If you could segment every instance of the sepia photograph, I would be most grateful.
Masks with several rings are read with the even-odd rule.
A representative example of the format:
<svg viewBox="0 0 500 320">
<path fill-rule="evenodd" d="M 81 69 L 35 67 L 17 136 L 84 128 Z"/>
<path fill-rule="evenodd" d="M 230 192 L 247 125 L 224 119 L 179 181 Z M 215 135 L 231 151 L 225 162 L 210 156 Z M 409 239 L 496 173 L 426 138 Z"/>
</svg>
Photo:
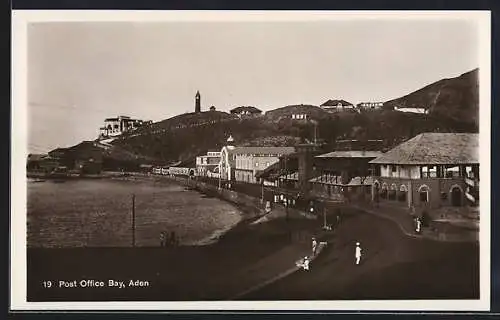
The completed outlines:
<svg viewBox="0 0 500 320">
<path fill-rule="evenodd" d="M 13 22 L 11 278 L 12 305 L 24 309 L 258 310 L 488 310 L 490 306 L 490 12 L 365 12 L 315 12 L 207 11 L 201 12 L 13 11 Z"/>
</svg>

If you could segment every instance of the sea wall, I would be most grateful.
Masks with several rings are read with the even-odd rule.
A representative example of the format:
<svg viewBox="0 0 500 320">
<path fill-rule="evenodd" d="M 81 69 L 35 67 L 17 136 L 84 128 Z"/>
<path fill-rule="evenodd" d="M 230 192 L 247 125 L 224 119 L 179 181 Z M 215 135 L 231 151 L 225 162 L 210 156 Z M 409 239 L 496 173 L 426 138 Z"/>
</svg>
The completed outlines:
<svg viewBox="0 0 500 320">
<path fill-rule="evenodd" d="M 283 205 L 272 203 L 270 212 L 266 212 L 265 207 L 266 204 L 261 202 L 261 198 L 257 198 L 241 193 L 223 188 L 220 189 L 216 186 L 204 182 L 178 177 L 171 178 L 172 179 L 192 189 L 208 195 L 214 196 L 231 203 L 239 207 L 244 207 L 245 218 L 247 219 L 265 216 L 266 214 L 267 220 L 283 217 L 287 217 L 291 219 L 317 219 L 317 216 L 291 208 L 286 209 Z"/>
</svg>

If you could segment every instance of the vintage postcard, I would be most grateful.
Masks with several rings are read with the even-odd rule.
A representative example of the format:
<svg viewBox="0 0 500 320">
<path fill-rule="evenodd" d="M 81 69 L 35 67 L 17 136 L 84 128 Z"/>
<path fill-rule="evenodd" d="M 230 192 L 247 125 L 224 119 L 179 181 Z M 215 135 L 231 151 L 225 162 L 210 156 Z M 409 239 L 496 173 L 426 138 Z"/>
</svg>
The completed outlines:
<svg viewBox="0 0 500 320">
<path fill-rule="evenodd" d="M 11 309 L 16 310 L 218 310 L 308 311 L 312 310 L 461 311 L 490 310 L 490 13 L 486 11 L 353 12 L 173 11 L 13 11 L 12 88 Z"/>
</svg>

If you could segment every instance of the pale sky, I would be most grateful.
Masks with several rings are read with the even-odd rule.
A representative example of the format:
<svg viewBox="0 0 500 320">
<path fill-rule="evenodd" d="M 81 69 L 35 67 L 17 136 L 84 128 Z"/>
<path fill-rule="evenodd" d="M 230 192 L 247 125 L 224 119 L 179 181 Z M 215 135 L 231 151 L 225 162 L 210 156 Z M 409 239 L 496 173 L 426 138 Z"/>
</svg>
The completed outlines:
<svg viewBox="0 0 500 320">
<path fill-rule="evenodd" d="M 319 105 L 328 99 L 344 99 L 355 104 L 362 101 L 385 101 L 402 96 L 440 79 L 454 77 L 478 67 L 478 28 L 473 22 L 464 20 L 432 21 L 408 20 L 380 20 L 288 22 L 87 22 L 31 23 L 28 28 L 28 98 L 29 152 L 46 152 L 57 147 L 65 147 L 96 138 L 105 118 L 126 115 L 146 120 L 159 121 L 194 109 L 194 96 L 197 90 L 201 92 L 203 112 L 213 104 L 218 110 L 227 111 L 236 106 L 252 105 L 265 111 L 291 104 L 308 104 Z"/>
</svg>

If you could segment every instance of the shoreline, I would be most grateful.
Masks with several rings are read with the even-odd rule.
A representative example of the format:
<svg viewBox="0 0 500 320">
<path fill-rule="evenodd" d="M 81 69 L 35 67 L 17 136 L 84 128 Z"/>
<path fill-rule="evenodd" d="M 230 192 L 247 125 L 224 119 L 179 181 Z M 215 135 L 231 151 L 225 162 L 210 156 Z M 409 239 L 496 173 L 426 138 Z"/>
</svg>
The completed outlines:
<svg viewBox="0 0 500 320">
<path fill-rule="evenodd" d="M 72 177 L 64 180 L 68 181 L 89 180 L 102 180 L 122 182 L 152 183 L 156 183 L 168 185 L 175 185 L 183 187 L 187 190 L 195 192 L 200 195 L 209 198 L 215 198 L 233 207 L 239 217 L 237 222 L 216 229 L 199 239 L 195 240 L 190 240 L 184 244 L 181 244 L 180 247 L 207 247 L 216 244 L 224 238 L 227 233 L 236 228 L 244 228 L 257 217 L 261 215 L 261 209 L 256 206 L 253 207 L 232 201 L 229 201 L 223 197 L 216 191 L 194 187 L 189 187 L 189 181 L 185 179 L 154 175 L 150 174 L 138 173 L 124 175 L 120 172 L 109 172 L 106 174 L 101 174 L 97 176 L 92 176 Z M 36 178 L 30 177 L 27 179 L 36 179 L 32 183 L 38 183 L 42 182 L 49 183 L 58 181 L 54 178 L 46 179 L 46 181 L 37 181 Z M 35 249 L 61 249 L 61 247 L 39 247 L 37 246 L 31 247 L 26 248 Z M 98 246 L 98 248 L 107 248 L 104 246 Z M 73 248 L 79 248 L 78 246 Z"/>
</svg>

